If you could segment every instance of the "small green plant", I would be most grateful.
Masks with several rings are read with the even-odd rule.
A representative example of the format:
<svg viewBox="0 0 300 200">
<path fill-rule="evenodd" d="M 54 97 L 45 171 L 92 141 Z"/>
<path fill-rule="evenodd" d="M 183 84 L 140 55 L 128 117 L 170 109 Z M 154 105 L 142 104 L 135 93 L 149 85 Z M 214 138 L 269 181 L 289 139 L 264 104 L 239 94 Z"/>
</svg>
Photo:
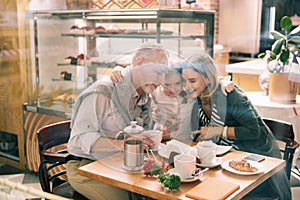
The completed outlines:
<svg viewBox="0 0 300 200">
<path fill-rule="evenodd" d="M 263 58 L 267 59 L 269 70 L 271 72 L 285 72 L 289 69 L 284 68 L 289 61 L 291 57 L 292 58 L 292 62 L 298 62 L 295 58 L 300 56 L 300 36 L 295 34 L 300 33 L 300 26 L 297 27 L 292 30 L 293 24 L 292 26 L 292 21 L 289 16 L 284 16 L 280 21 L 280 27 L 284 32 L 284 34 L 281 33 L 277 31 L 272 31 L 270 32 L 273 37 L 274 37 L 275 41 L 272 45 L 272 46 L 271 50 L 267 50 L 264 52 L 258 55 L 259 58 Z"/>
<path fill-rule="evenodd" d="M 179 176 L 175 174 L 165 173 L 164 174 L 160 174 L 158 177 L 160 182 L 162 183 L 164 187 L 170 190 L 178 190 L 179 187 L 181 183 L 181 180 Z"/>
</svg>

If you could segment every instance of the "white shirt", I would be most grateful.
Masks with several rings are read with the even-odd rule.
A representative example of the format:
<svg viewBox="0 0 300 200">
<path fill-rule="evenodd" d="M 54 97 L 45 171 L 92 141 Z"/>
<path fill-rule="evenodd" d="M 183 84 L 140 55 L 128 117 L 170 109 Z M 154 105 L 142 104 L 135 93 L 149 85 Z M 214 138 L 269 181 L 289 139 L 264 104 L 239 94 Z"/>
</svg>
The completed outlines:
<svg viewBox="0 0 300 200">
<path fill-rule="evenodd" d="M 171 139 L 172 138 L 187 140 L 191 140 L 191 115 L 193 107 L 195 100 L 190 98 L 184 98 L 178 95 L 177 98 L 173 98 L 164 94 L 163 87 L 159 86 L 152 94 L 154 100 L 155 98 L 155 106 L 158 112 L 161 117 L 158 119 L 152 118 L 155 122 L 154 128 L 158 130 L 161 125 L 167 126 L 170 132 Z"/>
</svg>

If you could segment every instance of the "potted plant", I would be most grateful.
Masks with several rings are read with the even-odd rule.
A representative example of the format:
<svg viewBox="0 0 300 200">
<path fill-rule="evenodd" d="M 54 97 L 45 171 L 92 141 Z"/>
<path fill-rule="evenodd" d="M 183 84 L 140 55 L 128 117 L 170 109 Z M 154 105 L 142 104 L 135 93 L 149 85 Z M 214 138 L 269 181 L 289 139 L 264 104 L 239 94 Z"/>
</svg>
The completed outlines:
<svg viewBox="0 0 300 200">
<path fill-rule="evenodd" d="M 289 16 L 284 16 L 280 21 L 280 27 L 283 31 L 283 34 L 277 31 L 270 31 L 271 35 L 273 36 L 275 40 L 272 46 L 271 50 L 267 50 L 264 52 L 258 55 L 259 58 L 266 59 L 268 71 L 270 72 L 269 83 L 269 96 L 271 101 L 288 102 L 295 102 L 296 98 L 297 91 L 299 87 L 298 83 L 293 81 L 289 81 L 289 73 L 291 72 L 291 68 L 300 68 L 299 64 L 300 50 L 300 36 L 296 34 L 300 33 L 300 26 L 293 29 L 292 21 Z M 284 79 L 286 82 L 285 84 Z"/>
</svg>

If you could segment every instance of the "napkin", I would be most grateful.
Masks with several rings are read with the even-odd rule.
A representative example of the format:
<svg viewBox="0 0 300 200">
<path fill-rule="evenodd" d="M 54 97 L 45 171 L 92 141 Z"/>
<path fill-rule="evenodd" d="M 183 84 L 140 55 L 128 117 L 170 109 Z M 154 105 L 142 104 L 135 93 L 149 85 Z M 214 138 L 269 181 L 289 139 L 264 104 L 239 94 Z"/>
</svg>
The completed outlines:
<svg viewBox="0 0 300 200">
<path fill-rule="evenodd" d="M 226 181 L 216 178 L 209 178 L 202 182 L 188 191 L 185 195 L 185 196 L 193 199 L 202 200 L 207 200 L 216 199 L 221 200 L 225 199 L 241 187 L 237 184 Z"/>
<path fill-rule="evenodd" d="M 175 152 L 180 154 L 185 153 L 183 154 L 188 154 L 192 155 L 197 156 L 198 152 L 196 148 L 194 147 L 192 147 L 177 140 L 174 140 L 174 139 L 168 142 L 167 143 L 166 149 L 167 147 L 166 154 L 169 159 L 171 152 Z"/>
</svg>

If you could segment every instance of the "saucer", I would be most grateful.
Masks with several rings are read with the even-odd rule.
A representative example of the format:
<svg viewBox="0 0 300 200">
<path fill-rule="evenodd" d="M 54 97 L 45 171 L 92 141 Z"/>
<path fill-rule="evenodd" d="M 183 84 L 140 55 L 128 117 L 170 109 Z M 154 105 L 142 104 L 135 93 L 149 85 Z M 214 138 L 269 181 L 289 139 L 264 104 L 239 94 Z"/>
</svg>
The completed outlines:
<svg viewBox="0 0 300 200">
<path fill-rule="evenodd" d="M 209 164 L 198 164 L 198 163 L 195 165 L 205 168 L 213 168 L 218 166 L 222 164 L 222 162 L 223 162 L 221 158 L 214 158 L 213 162 Z"/>
<path fill-rule="evenodd" d="M 189 179 L 184 179 L 180 177 L 182 183 L 185 183 L 194 182 L 201 179 L 199 179 L 199 176 L 198 176 L 194 176 L 196 177 L 187 178 Z M 173 174 L 175 174 L 179 176 L 181 175 L 175 170 L 177 169 L 173 168 L 169 170 L 168 169 L 168 173 Z"/>
</svg>

